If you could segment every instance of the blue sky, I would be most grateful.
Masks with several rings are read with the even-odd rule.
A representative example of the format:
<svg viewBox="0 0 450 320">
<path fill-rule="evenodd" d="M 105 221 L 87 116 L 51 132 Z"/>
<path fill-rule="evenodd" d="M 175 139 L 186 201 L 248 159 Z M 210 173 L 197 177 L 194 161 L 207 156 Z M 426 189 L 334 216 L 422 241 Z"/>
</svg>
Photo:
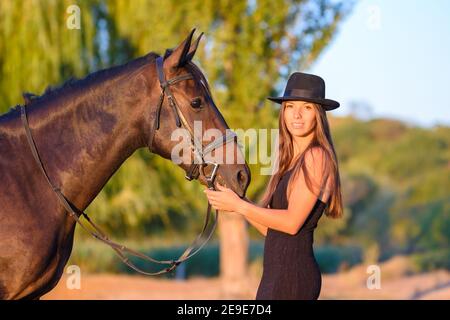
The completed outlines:
<svg viewBox="0 0 450 320">
<path fill-rule="evenodd" d="M 304 71 L 319 75 L 325 79 L 327 97 L 341 102 L 341 107 L 331 112 L 336 115 L 348 114 L 351 110 L 351 103 L 360 102 L 370 106 L 372 117 L 387 117 L 399 119 L 419 126 L 430 127 L 436 124 L 450 125 L 450 1 L 444 0 L 427 1 L 423 0 L 362 0 L 357 2 L 351 14 L 341 25 L 339 32 L 333 41 L 310 69 Z"/>
</svg>

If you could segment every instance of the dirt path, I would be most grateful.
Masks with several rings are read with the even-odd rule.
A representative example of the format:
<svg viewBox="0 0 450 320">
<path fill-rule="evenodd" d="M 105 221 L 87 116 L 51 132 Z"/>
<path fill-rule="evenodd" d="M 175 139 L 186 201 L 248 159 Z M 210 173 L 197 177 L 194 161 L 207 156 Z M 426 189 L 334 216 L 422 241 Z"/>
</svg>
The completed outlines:
<svg viewBox="0 0 450 320">
<path fill-rule="evenodd" d="M 199 278 L 187 280 L 162 280 L 140 276 L 117 275 L 101 274 L 94 274 L 92 275 L 81 275 L 81 289 L 68 289 L 66 284 L 67 276 L 63 277 L 55 289 L 43 297 L 43 299 L 132 299 L 140 300 L 145 299 L 167 300 L 165 299 L 182 300 L 198 299 L 215 300 L 226 299 L 222 289 L 220 278 Z M 248 293 L 243 295 L 242 299 L 253 299 L 253 290 L 255 295 L 258 283 L 253 280 L 252 288 Z"/>
<path fill-rule="evenodd" d="M 69 290 L 66 284 L 68 279 L 65 275 L 55 289 L 43 297 L 43 299 L 152 299 L 160 300 L 171 299 L 177 300 L 206 299 L 227 299 L 223 291 L 222 281 L 218 278 L 198 278 L 185 281 L 173 280 L 162 280 L 139 276 L 95 274 L 81 276 L 81 288 Z M 366 285 L 367 276 L 364 268 L 359 268 L 349 272 L 335 275 L 323 275 L 322 289 L 320 299 L 450 299 L 450 271 L 437 271 L 430 273 L 408 276 L 403 276 L 382 280 L 380 289 L 369 290 Z M 241 295 L 242 299 L 254 299 L 258 284 L 258 279 L 249 279 L 247 290 Z"/>
</svg>

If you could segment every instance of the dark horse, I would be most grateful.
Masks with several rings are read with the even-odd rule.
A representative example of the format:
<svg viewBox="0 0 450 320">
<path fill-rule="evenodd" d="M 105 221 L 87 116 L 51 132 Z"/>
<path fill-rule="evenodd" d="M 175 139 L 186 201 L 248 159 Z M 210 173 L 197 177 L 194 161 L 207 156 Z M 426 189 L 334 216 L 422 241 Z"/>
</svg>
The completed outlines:
<svg viewBox="0 0 450 320">
<path fill-rule="evenodd" d="M 160 128 L 152 134 L 161 89 L 155 62 L 159 56 L 153 52 L 126 64 L 96 72 L 83 79 L 70 82 L 39 97 L 28 97 L 26 108 L 30 128 L 42 161 L 51 180 L 78 209 L 83 210 L 89 205 L 121 164 L 139 148 L 152 146 L 151 151 L 167 159 L 171 159 L 171 151 L 178 142 L 170 139 L 171 133 L 176 127 L 176 119 L 174 111 L 165 100 L 160 112 Z M 45 179 L 31 153 L 18 107 L 0 116 L 0 299 L 37 299 L 52 289 L 61 277 L 72 250 L 75 222 L 68 214 Z M 188 123 L 201 120 L 203 129 L 215 128 L 224 134 L 228 127 L 209 94 L 207 82 L 199 68 L 191 60 L 197 48 L 199 39 L 191 44 L 194 31 L 176 48 L 166 52 L 162 66 L 167 79 L 190 73 L 194 78 L 179 82 L 170 87 Z M 250 173 L 246 163 L 236 162 L 218 167 L 216 182 L 227 185 L 243 198 L 250 179 Z M 236 141 L 225 149 L 231 149 L 236 159 L 242 155 Z M 184 162 L 178 165 L 186 171 L 190 166 Z M 200 182 L 206 184 L 205 179 L 200 178 Z"/>
</svg>

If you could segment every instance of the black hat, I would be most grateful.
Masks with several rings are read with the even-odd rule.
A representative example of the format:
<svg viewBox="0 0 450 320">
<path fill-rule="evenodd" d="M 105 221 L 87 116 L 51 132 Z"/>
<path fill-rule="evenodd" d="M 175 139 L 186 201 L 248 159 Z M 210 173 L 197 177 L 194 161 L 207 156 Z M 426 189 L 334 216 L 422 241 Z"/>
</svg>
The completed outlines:
<svg viewBox="0 0 450 320">
<path fill-rule="evenodd" d="M 282 97 L 268 97 L 268 99 L 277 103 L 281 103 L 285 101 L 299 100 L 317 103 L 321 105 L 327 111 L 335 109 L 339 107 L 339 102 L 329 99 L 325 99 L 325 82 L 321 77 L 311 74 L 296 72 L 290 76 L 283 95 Z"/>
</svg>

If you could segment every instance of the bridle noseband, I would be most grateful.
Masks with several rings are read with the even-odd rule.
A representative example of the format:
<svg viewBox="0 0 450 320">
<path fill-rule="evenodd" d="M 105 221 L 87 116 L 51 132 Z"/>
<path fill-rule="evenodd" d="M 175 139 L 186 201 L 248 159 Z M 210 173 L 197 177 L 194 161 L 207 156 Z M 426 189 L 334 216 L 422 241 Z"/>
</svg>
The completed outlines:
<svg viewBox="0 0 450 320">
<path fill-rule="evenodd" d="M 40 157 L 30 130 L 25 107 L 21 104 L 20 108 L 22 121 L 30 148 L 33 156 L 51 188 L 56 194 L 59 200 L 71 216 L 78 224 L 95 238 L 109 245 L 118 255 L 121 260 L 131 268 L 142 274 L 149 275 L 158 275 L 173 271 L 180 264 L 193 256 L 202 249 L 204 245 L 208 242 L 215 230 L 218 219 L 218 211 L 216 210 L 214 222 L 206 238 L 197 249 L 193 250 L 202 237 L 209 224 L 211 207 L 208 201 L 207 212 L 204 224 L 201 232 L 177 260 L 157 260 L 113 241 L 81 210 L 80 210 L 65 197 L 60 188 L 56 187 L 51 181 L 47 174 Z M 232 131 L 208 144 L 202 150 L 198 147 L 203 145 L 197 140 L 191 127 L 184 116 L 182 111 L 179 107 L 173 94 L 170 89 L 170 86 L 184 80 L 194 79 L 191 74 L 186 74 L 167 80 L 165 78 L 163 67 L 163 58 L 159 56 L 156 60 L 156 65 L 161 91 L 157 107 L 153 126 L 150 133 L 150 151 L 152 149 L 155 132 L 160 128 L 160 114 L 165 95 L 175 115 L 177 128 L 183 126 L 189 131 L 191 147 L 195 158 L 191 164 L 186 174 L 186 179 L 190 180 L 197 179 L 201 174 L 207 182 L 208 188 L 213 189 L 219 163 L 209 162 L 204 159 L 206 155 L 236 138 L 236 134 Z M 141 258 L 147 261 L 162 264 L 166 264 L 170 266 L 159 271 L 153 273 L 145 271 L 139 268 L 130 260 L 125 255 L 125 253 Z M 211 164 L 213 168 L 209 176 L 205 175 L 204 168 Z M 82 215 L 94 230 L 87 228 L 80 219 Z"/>
</svg>

